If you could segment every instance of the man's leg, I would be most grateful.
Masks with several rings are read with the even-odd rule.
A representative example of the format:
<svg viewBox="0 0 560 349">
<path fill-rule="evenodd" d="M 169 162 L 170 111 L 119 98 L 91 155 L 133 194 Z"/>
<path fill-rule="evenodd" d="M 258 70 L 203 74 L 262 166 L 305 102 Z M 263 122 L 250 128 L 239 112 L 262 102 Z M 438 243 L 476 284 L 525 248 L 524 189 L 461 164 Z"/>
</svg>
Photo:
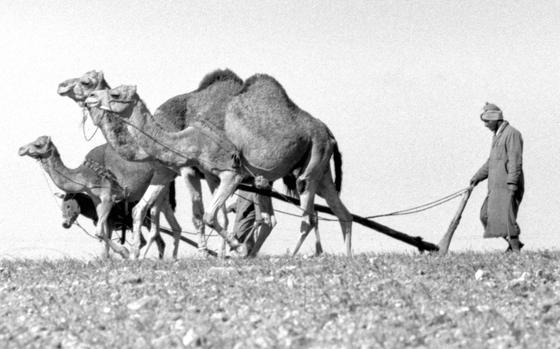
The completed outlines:
<svg viewBox="0 0 560 349">
<path fill-rule="evenodd" d="M 248 213 L 245 217 L 241 217 L 238 219 L 236 219 L 236 224 L 234 225 L 234 229 L 232 233 L 234 234 L 238 241 L 243 243 L 246 239 L 246 246 L 248 251 L 250 251 L 254 244 L 254 239 L 248 235 L 252 232 L 255 221 L 254 209 L 253 211 Z"/>
<path fill-rule="evenodd" d="M 520 201 L 514 197 L 512 200 L 509 212 L 508 220 L 509 218 L 508 226 L 513 227 L 509 233 L 509 246 L 507 251 L 519 252 L 524 245 L 519 239 L 520 231 L 519 225 L 518 225 L 516 220 L 519 207 Z"/>
<path fill-rule="evenodd" d="M 256 241 L 253 247 L 250 251 L 249 257 L 256 257 L 266 239 L 269 235 L 272 229 L 272 228 L 269 224 L 263 223 L 264 224 L 260 224 L 258 229 L 256 233 L 257 233 Z"/>
</svg>

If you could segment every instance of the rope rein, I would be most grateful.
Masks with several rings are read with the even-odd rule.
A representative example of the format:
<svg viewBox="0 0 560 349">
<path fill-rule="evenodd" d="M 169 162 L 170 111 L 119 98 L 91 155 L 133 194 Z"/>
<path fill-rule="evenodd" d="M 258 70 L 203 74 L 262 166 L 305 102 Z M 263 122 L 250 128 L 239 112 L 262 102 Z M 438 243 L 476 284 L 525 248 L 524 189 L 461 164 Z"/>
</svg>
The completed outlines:
<svg viewBox="0 0 560 349">
<path fill-rule="evenodd" d="M 370 219 L 391 216 L 396 216 L 407 215 L 422 212 L 432 208 L 436 207 L 456 198 L 462 195 L 471 189 L 471 187 L 467 187 L 456 192 L 433 201 L 417 206 L 397 211 L 382 214 L 372 215 L 363 218 Z M 297 217 L 301 217 L 300 215 L 276 209 L 274 209 L 274 212 L 278 212 L 283 214 L 292 216 Z M 319 220 L 326 221 L 340 221 L 337 219 L 331 219 L 322 217 L 317 215 Z M 279 192 L 273 188 L 271 188 L 271 192 L 272 191 L 283 197 L 289 197 Z M 304 211 L 302 208 L 294 203 L 290 203 L 302 212 Z"/>
<path fill-rule="evenodd" d="M 217 144 L 223 150 L 232 152 L 232 169 L 238 169 L 242 166 L 241 155 L 235 144 L 224 135 L 210 120 L 198 119 L 189 126 L 196 128 Z M 364 218 L 369 219 L 392 216 L 409 215 L 425 211 L 443 204 L 460 196 L 471 188 L 467 187 L 456 192 L 433 201 L 413 207 L 387 213 L 367 216 Z M 100 176 L 107 179 L 118 186 L 125 194 L 125 202 L 126 200 L 126 189 L 121 187 L 115 175 L 110 171 L 95 161 L 90 159 L 86 159 L 83 164 L 88 167 Z M 131 122 L 123 118 L 116 116 L 124 123 L 134 128 L 154 142 L 186 160 L 190 160 L 188 156 L 168 145 L 160 141 L 150 134 Z M 90 141 L 95 135 L 99 128 L 96 124 L 96 129 L 90 138 L 85 135 L 85 121 L 89 112 L 85 106 L 82 110 L 84 119 L 82 125 L 82 131 L 86 141 Z M 88 235 L 96 239 L 100 240 L 98 237 L 91 234 L 76 221 L 76 225 L 80 228 Z M 292 216 L 297 216 L 299 215 L 275 209 L 273 211 Z M 330 219 L 317 216 L 318 219 L 324 221 L 338 221 L 338 219 Z M 211 166 L 215 165 L 209 161 L 198 159 L 197 160 Z M 247 172 L 254 177 L 255 175 L 247 166 L 243 166 Z M 283 197 L 288 197 L 273 188 L 270 189 Z M 206 235 L 206 242 L 210 237 L 215 236 L 212 232 Z M 296 207 L 302 212 L 305 212 L 299 205 L 291 204 Z M 197 234 L 185 231 L 181 231 L 182 234 Z M 249 200 L 235 193 L 233 194 L 246 200 Z M 105 111 L 114 114 L 112 110 L 105 109 Z M 152 223 L 150 216 L 145 217 Z M 107 117 L 104 112 L 102 117 Z M 151 120 L 156 124 L 155 120 Z"/>
<path fill-rule="evenodd" d="M 96 126 L 96 127 L 92 135 L 89 138 L 86 134 L 85 127 L 86 120 L 87 122 L 88 114 L 89 114 L 86 108 L 84 108 L 86 107 L 82 108 L 82 132 L 83 136 L 86 141 L 87 142 L 91 141 L 96 134 L 99 129 L 100 128 Z"/>
<path fill-rule="evenodd" d="M 383 214 L 374 215 L 365 217 L 366 219 L 370 219 L 389 216 L 394 216 L 407 215 L 422 212 L 427 210 L 438 206 L 464 194 L 467 191 L 471 189 L 468 187 L 458 191 L 454 193 L 433 201 L 414 207 L 406 209 Z"/>
</svg>

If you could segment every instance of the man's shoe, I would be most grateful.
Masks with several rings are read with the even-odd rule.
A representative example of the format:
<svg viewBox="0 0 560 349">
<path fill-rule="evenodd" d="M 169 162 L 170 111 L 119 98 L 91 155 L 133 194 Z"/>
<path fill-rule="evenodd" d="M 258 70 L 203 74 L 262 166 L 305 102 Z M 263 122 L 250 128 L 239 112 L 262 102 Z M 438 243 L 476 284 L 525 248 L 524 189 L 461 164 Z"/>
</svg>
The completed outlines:
<svg viewBox="0 0 560 349">
<path fill-rule="evenodd" d="M 506 252 L 518 252 L 518 254 L 523 247 L 525 245 L 517 238 L 510 238 L 508 242 L 509 244 L 508 249 L 507 247 Z"/>
</svg>

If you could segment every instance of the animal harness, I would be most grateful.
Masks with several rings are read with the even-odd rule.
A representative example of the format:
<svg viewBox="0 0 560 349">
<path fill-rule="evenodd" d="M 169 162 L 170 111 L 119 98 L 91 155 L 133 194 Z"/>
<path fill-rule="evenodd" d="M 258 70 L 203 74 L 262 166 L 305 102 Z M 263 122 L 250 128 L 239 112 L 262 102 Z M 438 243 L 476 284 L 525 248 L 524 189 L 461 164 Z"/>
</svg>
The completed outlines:
<svg viewBox="0 0 560 349">
<path fill-rule="evenodd" d="M 120 189 L 123 195 L 125 203 L 128 196 L 127 188 L 120 185 L 115 174 L 98 162 L 94 160 L 90 159 L 86 159 L 83 164 L 85 166 L 89 168 L 95 172 L 99 177 L 104 178 L 110 181 L 112 185 Z M 128 209 L 125 210 L 128 211 Z"/>
</svg>

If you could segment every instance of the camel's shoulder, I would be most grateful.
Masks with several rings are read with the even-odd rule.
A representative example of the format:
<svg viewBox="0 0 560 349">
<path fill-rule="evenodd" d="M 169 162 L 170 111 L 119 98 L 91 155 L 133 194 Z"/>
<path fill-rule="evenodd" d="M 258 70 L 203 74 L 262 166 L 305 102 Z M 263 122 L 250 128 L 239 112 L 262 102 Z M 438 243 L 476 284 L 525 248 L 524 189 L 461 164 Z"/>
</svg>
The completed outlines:
<svg viewBox="0 0 560 349">
<path fill-rule="evenodd" d="M 105 159 L 105 155 L 107 151 L 108 147 L 112 149 L 108 144 L 109 143 L 106 143 L 95 147 L 88 152 L 85 157 L 86 160 L 92 160 L 100 163 L 104 163 Z"/>
<path fill-rule="evenodd" d="M 157 108 L 154 113 L 154 118 L 160 125 L 169 130 L 180 130 L 185 128 L 185 117 L 187 110 L 188 100 L 191 93 L 183 93 L 170 98 Z"/>
</svg>

